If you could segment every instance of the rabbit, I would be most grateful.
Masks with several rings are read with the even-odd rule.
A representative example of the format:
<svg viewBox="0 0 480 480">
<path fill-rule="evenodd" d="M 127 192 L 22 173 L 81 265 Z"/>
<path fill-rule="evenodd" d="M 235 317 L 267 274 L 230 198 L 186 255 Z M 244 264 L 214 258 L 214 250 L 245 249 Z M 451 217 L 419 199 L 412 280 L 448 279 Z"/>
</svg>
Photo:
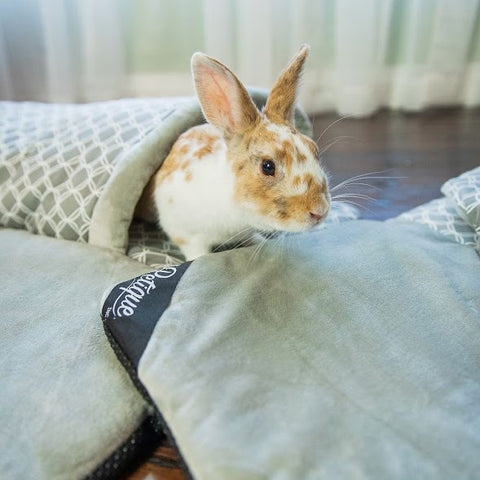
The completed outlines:
<svg viewBox="0 0 480 480">
<path fill-rule="evenodd" d="M 298 83 L 310 47 L 303 45 L 274 83 L 263 109 L 258 110 L 246 89 L 233 72 L 217 60 L 199 52 L 192 55 L 191 67 L 198 100 L 207 123 L 191 128 L 178 137 L 164 162 L 146 186 L 139 204 L 140 216 L 148 220 L 156 216 L 160 225 L 174 243 L 178 245 L 187 260 L 192 260 L 209 252 L 211 248 L 252 229 L 262 232 L 296 232 L 309 230 L 323 221 L 329 211 L 330 199 L 327 177 L 319 161 L 317 146 L 313 140 L 297 131 L 292 124 Z"/>
</svg>

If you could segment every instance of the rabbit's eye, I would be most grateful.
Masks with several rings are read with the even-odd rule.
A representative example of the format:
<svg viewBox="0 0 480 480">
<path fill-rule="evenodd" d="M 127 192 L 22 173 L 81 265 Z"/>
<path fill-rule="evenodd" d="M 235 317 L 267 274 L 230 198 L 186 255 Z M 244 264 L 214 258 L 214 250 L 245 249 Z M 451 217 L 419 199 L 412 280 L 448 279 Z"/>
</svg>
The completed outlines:
<svg viewBox="0 0 480 480">
<path fill-rule="evenodd" d="M 275 163 L 270 159 L 264 159 L 262 162 L 262 173 L 268 176 L 274 176 L 275 174 Z"/>
</svg>

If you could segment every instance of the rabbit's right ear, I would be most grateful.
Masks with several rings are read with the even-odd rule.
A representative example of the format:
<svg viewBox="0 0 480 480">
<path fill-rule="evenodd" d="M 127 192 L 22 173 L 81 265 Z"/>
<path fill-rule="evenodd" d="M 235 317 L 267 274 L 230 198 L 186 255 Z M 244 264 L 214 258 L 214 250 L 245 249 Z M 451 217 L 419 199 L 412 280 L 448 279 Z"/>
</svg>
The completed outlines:
<svg viewBox="0 0 480 480">
<path fill-rule="evenodd" d="M 284 71 L 280 74 L 271 90 L 265 106 L 264 113 L 272 122 L 278 123 L 288 122 L 292 124 L 298 85 L 304 64 L 310 47 L 306 44 L 301 47 L 298 53 L 294 56 Z"/>
<path fill-rule="evenodd" d="M 196 53 L 192 56 L 191 65 L 196 91 L 205 117 L 207 121 L 220 129 L 228 136 L 243 133 L 250 128 L 256 125 L 260 118 L 260 114 L 247 91 L 235 75 L 228 68 L 218 61 L 202 53 Z"/>
</svg>

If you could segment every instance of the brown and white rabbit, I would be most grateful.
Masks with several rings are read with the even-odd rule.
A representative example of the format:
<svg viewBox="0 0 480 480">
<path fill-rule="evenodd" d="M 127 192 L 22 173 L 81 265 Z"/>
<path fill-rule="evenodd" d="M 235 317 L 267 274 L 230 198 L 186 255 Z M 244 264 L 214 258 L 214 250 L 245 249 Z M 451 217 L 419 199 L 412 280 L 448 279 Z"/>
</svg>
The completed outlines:
<svg viewBox="0 0 480 480">
<path fill-rule="evenodd" d="M 191 62 L 196 91 L 204 116 L 209 123 L 191 128 L 178 138 L 162 165 L 150 181 L 139 204 L 140 212 L 154 211 L 161 226 L 189 260 L 209 252 L 212 246 L 221 244 L 251 228 L 264 232 L 283 231 L 304 231 L 318 225 L 328 213 L 330 201 L 327 179 L 318 159 L 318 149 L 314 141 L 296 130 L 292 124 L 297 88 L 303 65 L 308 53 L 308 46 L 303 46 L 276 80 L 262 113 L 256 107 L 244 86 L 228 68 L 218 61 L 202 53 L 194 53 Z"/>
</svg>

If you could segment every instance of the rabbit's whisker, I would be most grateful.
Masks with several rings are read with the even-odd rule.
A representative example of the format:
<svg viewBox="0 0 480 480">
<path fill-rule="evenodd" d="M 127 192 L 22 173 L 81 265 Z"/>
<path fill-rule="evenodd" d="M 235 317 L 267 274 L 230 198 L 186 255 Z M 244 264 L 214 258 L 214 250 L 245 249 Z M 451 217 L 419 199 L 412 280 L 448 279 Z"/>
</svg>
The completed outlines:
<svg viewBox="0 0 480 480">
<path fill-rule="evenodd" d="M 368 187 L 366 188 L 378 191 L 382 191 L 382 188 L 379 187 L 368 183 L 362 182 L 357 182 L 353 181 L 351 182 L 344 184 L 346 185 L 337 186 L 330 190 L 331 192 L 337 190 L 338 188 L 342 188 L 347 189 L 353 186 Z"/>
<path fill-rule="evenodd" d="M 331 123 L 325 128 L 316 141 L 317 144 L 319 144 L 321 140 L 324 136 L 328 130 L 341 121 L 348 118 L 352 117 L 352 115 L 346 115 L 339 118 Z"/>
<path fill-rule="evenodd" d="M 356 140 L 356 137 L 350 136 L 338 136 L 328 141 L 319 151 L 318 156 L 320 157 L 336 144 L 340 142 L 340 141 L 349 140 Z"/>
<path fill-rule="evenodd" d="M 381 191 L 380 187 L 370 184 L 369 181 L 397 179 L 400 177 L 384 175 L 392 170 L 385 170 L 383 171 L 378 171 L 361 174 L 349 178 L 330 188 L 331 198 L 332 202 L 343 202 L 372 213 L 374 213 L 363 204 L 365 201 L 370 202 L 378 200 L 367 193 L 357 192 L 352 192 L 351 188 L 359 187 L 367 190 Z"/>
<path fill-rule="evenodd" d="M 241 247 L 249 244 L 253 239 L 255 234 L 255 230 L 251 227 L 247 227 L 228 238 L 228 239 L 220 244 L 216 245 L 212 252 L 220 251 L 225 247 L 231 244 L 235 244 L 236 247 Z M 237 242 L 234 240 L 237 239 Z"/>
<path fill-rule="evenodd" d="M 368 212 L 373 214 L 374 212 L 370 209 L 364 205 L 360 203 L 354 201 L 350 199 L 346 199 L 348 200 L 340 200 L 344 203 L 346 203 L 356 207 L 362 210 L 368 211 Z M 338 203 L 338 200 L 334 200 L 337 201 Z M 333 201 L 332 202 L 333 204 Z"/>
<path fill-rule="evenodd" d="M 336 195 L 331 197 L 331 200 L 340 200 L 340 201 L 348 199 L 357 199 L 362 200 L 375 201 L 376 199 L 375 198 L 365 194 L 355 193 L 344 193 L 346 194 L 342 194 Z"/>
<path fill-rule="evenodd" d="M 340 188 L 343 188 L 350 185 L 359 184 L 363 181 L 363 185 L 374 188 L 379 188 L 372 185 L 365 183 L 365 181 L 372 180 L 386 180 L 404 178 L 402 177 L 387 176 L 381 175 L 388 172 L 392 170 L 385 170 L 383 171 L 373 172 L 357 175 L 348 179 L 338 184 L 330 189 L 330 192 L 333 192 Z"/>
<path fill-rule="evenodd" d="M 252 266 L 254 262 L 258 257 L 260 253 L 263 248 L 271 238 L 276 236 L 278 232 L 272 232 L 268 233 L 265 233 L 264 235 L 258 243 L 255 248 L 248 262 L 247 267 L 248 269 Z"/>
</svg>

